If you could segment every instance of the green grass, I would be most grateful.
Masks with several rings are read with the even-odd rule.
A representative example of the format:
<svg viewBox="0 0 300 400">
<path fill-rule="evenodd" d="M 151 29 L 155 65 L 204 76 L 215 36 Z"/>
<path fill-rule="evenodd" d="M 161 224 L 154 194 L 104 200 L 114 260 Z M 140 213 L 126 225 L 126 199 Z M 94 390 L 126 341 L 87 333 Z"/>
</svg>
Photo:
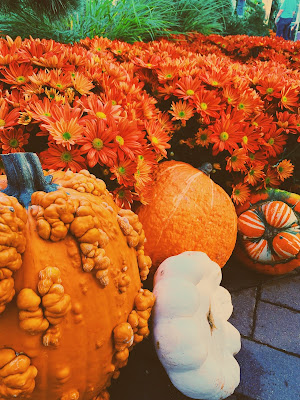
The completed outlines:
<svg viewBox="0 0 300 400">
<path fill-rule="evenodd" d="M 4 18 L 0 18 L 0 31 L 12 37 L 20 36 L 24 38 L 28 36 L 58 40 L 62 42 L 71 43 L 87 37 L 102 36 L 112 40 L 117 39 L 131 43 L 137 41 L 147 41 L 152 40 L 175 33 L 184 33 L 195 31 L 206 34 L 222 32 L 224 16 L 228 11 L 229 0 L 118 0 L 82 0 L 81 7 L 75 12 L 71 12 L 67 17 L 51 20 L 49 16 L 42 14 L 37 15 L 29 8 L 6 14 Z"/>
</svg>

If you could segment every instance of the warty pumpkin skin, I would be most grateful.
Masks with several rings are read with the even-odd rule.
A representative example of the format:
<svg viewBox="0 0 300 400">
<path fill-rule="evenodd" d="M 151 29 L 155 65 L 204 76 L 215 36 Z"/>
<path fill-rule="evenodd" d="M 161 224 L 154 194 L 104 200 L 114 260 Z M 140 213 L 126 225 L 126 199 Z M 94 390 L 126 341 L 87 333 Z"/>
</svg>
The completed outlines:
<svg viewBox="0 0 300 400">
<path fill-rule="evenodd" d="M 145 253 L 151 257 L 153 266 L 150 273 L 155 271 L 162 261 L 171 256 L 179 254 L 185 251 L 203 251 L 222 268 L 231 255 L 235 245 L 237 234 L 237 218 L 234 206 L 230 198 L 220 186 L 214 183 L 206 173 L 184 162 L 170 161 L 165 161 L 158 166 L 155 176 L 155 180 L 152 190 L 152 198 L 149 204 L 140 206 L 137 211 L 145 232 L 147 240 L 145 244 Z"/>
<path fill-rule="evenodd" d="M 258 272 L 271 275 L 279 275 L 284 274 L 300 266 L 300 196 L 283 190 L 275 189 L 268 189 L 252 194 L 246 203 L 237 207 L 238 221 L 238 239 L 235 251 L 236 256 L 248 267 Z"/>
<path fill-rule="evenodd" d="M 32 400 L 108 400 L 107 388 L 112 378 L 117 378 L 120 368 L 126 365 L 129 353 L 134 344 L 139 342 L 149 333 L 148 321 L 154 301 L 153 293 L 142 288 L 141 280 L 146 279 L 151 263 L 150 258 L 145 256 L 143 246 L 145 236 L 138 218 L 133 212 L 119 209 L 113 201 L 103 182 L 84 170 L 77 174 L 70 172 L 53 172 L 53 181 L 50 176 L 41 177 L 37 160 L 28 152 L 5 160 L 9 192 L 19 191 L 15 186 L 16 173 L 10 169 L 15 165 L 15 171 L 29 169 L 29 175 L 36 177 L 34 185 L 29 182 L 29 192 L 19 198 L 23 205 L 14 197 L 0 192 L 0 399 L 28 398 Z M 29 180 L 21 178 L 22 194 Z M 26 200 L 31 197 L 30 203 L 26 209 Z M 2 188 L 6 187 L 6 181 L 1 181 Z M 22 172 L 17 172 L 19 180 Z M 30 161 L 29 168 L 25 161 Z"/>
</svg>

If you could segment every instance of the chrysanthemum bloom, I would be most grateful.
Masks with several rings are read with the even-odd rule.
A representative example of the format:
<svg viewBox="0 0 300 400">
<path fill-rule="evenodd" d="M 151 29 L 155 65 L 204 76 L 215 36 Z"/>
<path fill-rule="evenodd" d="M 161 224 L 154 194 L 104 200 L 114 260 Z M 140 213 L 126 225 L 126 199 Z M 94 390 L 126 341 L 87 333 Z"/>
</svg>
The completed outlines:
<svg viewBox="0 0 300 400">
<path fill-rule="evenodd" d="M 210 143 L 211 143 L 210 136 L 211 138 L 212 131 L 208 129 L 203 129 L 199 128 L 199 129 L 195 135 L 195 144 L 200 146 L 208 148 Z"/>
<path fill-rule="evenodd" d="M 190 119 L 194 114 L 194 107 L 188 103 L 189 102 L 179 100 L 178 102 L 172 102 L 171 106 L 171 110 L 168 112 L 173 116 L 172 120 L 179 120 L 181 121 L 183 126 L 187 125 L 186 124 L 186 121 Z"/>
<path fill-rule="evenodd" d="M 259 140 L 262 136 L 262 134 L 256 127 L 252 125 L 252 126 L 247 123 L 244 124 L 243 123 L 241 129 L 242 127 L 241 143 L 242 147 L 247 151 L 253 153 L 258 150 L 260 146 L 259 144 Z"/>
<path fill-rule="evenodd" d="M 49 146 L 48 149 L 40 153 L 39 156 L 41 160 L 44 169 L 54 169 L 65 170 L 70 169 L 74 172 L 78 172 L 83 169 L 87 168 L 84 157 L 82 156 L 83 152 L 78 146 L 71 147 L 68 151 L 65 146 L 60 145 L 53 142 L 49 142 Z"/>
<path fill-rule="evenodd" d="M 272 168 L 268 166 L 262 185 L 258 186 L 258 188 L 262 188 L 261 187 L 265 188 L 272 187 L 276 187 L 280 186 L 281 182 L 281 181 L 278 176 L 278 174 L 276 168 Z"/>
<path fill-rule="evenodd" d="M 136 121 L 130 121 L 124 118 L 123 118 L 117 123 L 111 124 L 111 128 L 114 130 L 115 134 L 114 141 L 115 145 L 114 149 L 120 157 L 124 154 L 131 159 L 135 159 L 136 155 L 140 153 L 143 144 L 144 138 L 143 140 L 144 135 L 141 130 L 137 126 Z"/>
<path fill-rule="evenodd" d="M 284 159 L 277 164 L 276 168 L 279 179 L 282 181 L 292 176 L 293 175 L 294 167 L 290 160 Z"/>
<path fill-rule="evenodd" d="M 185 100 L 191 100 L 195 97 L 194 96 L 200 87 L 201 86 L 201 82 L 198 77 L 194 78 L 190 76 L 185 76 L 180 79 L 176 84 L 176 88 L 174 92 L 174 96 L 175 95 L 179 98 Z"/>
<path fill-rule="evenodd" d="M 275 98 L 280 98 L 281 96 L 281 91 L 283 87 L 284 84 L 281 76 L 279 75 L 274 75 L 268 74 L 268 76 L 265 76 L 259 80 L 258 84 L 256 88 L 267 101 L 272 101 L 274 97 Z"/>
<path fill-rule="evenodd" d="M 165 83 L 178 77 L 179 68 L 180 67 L 170 60 L 170 61 L 166 63 L 167 62 L 162 63 L 160 66 L 156 71 L 159 83 Z"/>
<path fill-rule="evenodd" d="M 292 111 L 293 112 L 295 111 L 295 107 L 299 107 L 299 91 L 294 87 L 290 86 L 288 87 L 284 87 L 281 91 L 281 96 L 279 104 L 280 109 L 281 108 L 286 108 Z"/>
<path fill-rule="evenodd" d="M 124 155 L 119 159 L 115 162 L 115 163 L 110 169 L 111 173 L 113 174 L 111 177 L 112 180 L 117 179 L 118 183 L 127 187 L 133 186 L 135 182 L 134 174 L 136 170 L 137 165 L 135 161 L 128 158 Z"/>
<path fill-rule="evenodd" d="M 237 105 L 239 100 L 240 94 L 239 89 L 233 86 L 231 85 L 233 84 L 229 84 L 223 87 L 222 95 L 227 103 L 229 105 L 233 106 L 233 107 Z"/>
<path fill-rule="evenodd" d="M 56 89 L 60 92 L 62 92 L 67 88 L 71 86 L 72 86 L 72 82 L 70 73 L 66 73 L 59 69 L 54 69 L 50 71 L 50 79 L 48 85 L 55 89 Z"/>
<path fill-rule="evenodd" d="M 40 69 L 37 73 L 34 72 L 28 77 L 31 82 L 36 85 L 39 86 L 47 85 L 49 82 L 51 78 L 51 76 L 49 70 L 44 70 Z"/>
<path fill-rule="evenodd" d="M 206 68 L 204 71 L 199 74 L 200 78 L 207 84 L 210 86 L 215 87 L 222 87 L 232 82 L 232 77 L 228 69 L 229 68 L 219 67 L 219 68 L 214 66 L 214 68 L 210 70 Z"/>
<path fill-rule="evenodd" d="M 21 125 L 27 125 L 31 122 L 32 118 L 32 114 L 31 116 L 30 112 L 20 112 L 20 117 L 19 115 L 18 123 Z"/>
<path fill-rule="evenodd" d="M 273 124 L 273 117 L 266 114 L 267 113 L 261 112 L 257 114 L 252 118 L 251 119 L 251 125 L 253 126 L 260 131 L 264 132 L 268 132 Z"/>
<path fill-rule="evenodd" d="M 256 186 L 260 180 L 261 181 L 265 176 L 264 169 L 264 165 L 262 164 L 257 164 L 253 166 L 249 169 L 249 170 L 245 177 L 244 181 L 247 183 L 248 183 L 253 186 Z"/>
<path fill-rule="evenodd" d="M 5 79 L 1 78 L 0 79 L 1 80 L 11 85 L 11 88 L 14 88 L 19 87 L 26 84 L 29 80 L 29 76 L 33 73 L 33 68 L 32 66 L 27 64 L 28 63 L 20 63 L 14 62 L 9 65 L 9 67 L 1 71 L 1 72 Z"/>
<path fill-rule="evenodd" d="M 2 40 L 0 48 L 0 66 L 6 66 L 12 63 L 14 62 L 12 61 L 17 61 L 20 56 L 18 52 L 17 51 L 18 47 L 20 47 L 22 41 L 20 37 L 16 38 L 14 43 L 10 44 L 9 43 L 9 39 L 12 40 L 11 38 L 7 36 L 7 41 L 3 40 Z"/>
<path fill-rule="evenodd" d="M 116 203 L 120 208 L 129 209 L 131 208 L 131 203 L 132 205 L 135 196 L 134 195 L 131 191 L 130 189 L 123 187 L 125 186 L 121 186 L 117 188 L 112 192 L 114 200 Z"/>
<path fill-rule="evenodd" d="M 269 156 L 275 157 L 280 154 L 281 154 L 287 141 L 287 135 L 283 133 L 280 133 L 278 129 L 277 128 L 276 124 L 273 124 L 269 132 L 268 133 L 264 133 L 264 135 L 260 140 L 262 148 L 262 150 L 266 151 Z"/>
<path fill-rule="evenodd" d="M 209 91 L 201 88 L 195 95 L 194 100 L 197 112 L 200 114 L 206 124 L 210 123 L 210 117 L 219 118 L 219 113 L 222 108 L 221 102 L 221 98 L 217 96 L 217 93 L 213 91 Z"/>
<path fill-rule="evenodd" d="M 217 155 L 220 151 L 226 150 L 232 153 L 234 149 L 239 148 L 238 144 L 241 140 L 241 134 L 240 123 L 237 123 L 235 119 L 231 118 L 231 114 L 226 114 L 223 112 L 221 112 L 220 117 L 214 124 L 209 126 L 209 129 L 213 132 L 210 138 L 211 142 L 214 143 L 212 151 L 212 155 Z"/>
<path fill-rule="evenodd" d="M 291 133 L 295 134 L 300 132 L 300 124 L 298 123 L 299 119 L 299 116 L 295 114 L 291 114 L 290 112 L 286 111 L 282 112 L 276 112 L 277 120 L 278 131 L 279 133 L 283 132 L 287 134 Z"/>
<path fill-rule="evenodd" d="M 116 160 L 117 156 L 115 149 L 114 139 L 115 137 L 115 132 L 112 128 L 108 128 L 103 120 L 88 120 L 84 129 L 82 138 L 77 142 L 82 145 L 81 149 L 82 153 L 87 153 L 87 162 L 90 167 L 94 167 L 98 163 L 109 167 L 113 165 Z"/>
<path fill-rule="evenodd" d="M 24 152 L 23 146 L 27 144 L 28 143 L 29 133 L 25 133 L 23 129 L 24 128 L 11 128 L 13 129 L 9 129 L 3 130 L 0 134 L 0 139 L 1 143 L 2 151 L 3 154 L 9 153 Z"/>
<path fill-rule="evenodd" d="M 104 104 L 96 94 L 90 94 L 92 95 L 82 97 L 79 102 L 82 106 L 84 111 L 88 113 L 89 115 L 94 116 L 99 119 L 106 121 L 110 123 L 116 120 L 116 121 L 120 119 L 121 110 L 121 106 L 117 105 L 113 105 L 111 101 L 105 104 Z"/>
<path fill-rule="evenodd" d="M 153 121 L 154 120 L 145 122 L 145 126 L 147 133 L 147 137 L 149 140 L 155 151 L 160 154 L 164 157 L 167 157 L 167 153 L 166 149 L 167 149 L 171 147 L 169 143 L 168 143 L 171 138 L 168 134 L 168 133 L 163 130 L 159 122 Z"/>
<path fill-rule="evenodd" d="M 252 90 L 248 89 L 248 90 L 241 93 L 237 102 L 236 107 L 239 110 L 244 112 L 245 114 L 250 115 L 256 112 L 256 113 L 260 111 L 263 107 L 263 102 L 260 98 L 255 92 L 256 91 Z"/>
<path fill-rule="evenodd" d="M 42 121 L 46 123 L 52 121 L 53 121 L 54 115 L 55 115 L 55 111 L 53 110 L 56 110 L 58 106 L 55 100 L 51 100 L 51 101 L 46 97 L 43 98 L 43 100 L 39 100 L 37 96 L 34 100 L 30 102 L 27 109 L 28 111 L 31 115 L 34 120 L 38 121 Z"/>
<path fill-rule="evenodd" d="M 243 148 L 239 148 L 235 150 L 234 150 L 231 156 L 226 158 L 227 162 L 226 168 L 229 172 L 234 171 L 243 171 L 247 168 L 246 167 L 245 165 L 249 158 L 246 152 Z"/>
<path fill-rule="evenodd" d="M 90 79 L 89 79 L 82 73 L 76 72 L 71 74 L 71 79 L 73 86 L 76 91 L 82 95 L 86 95 L 91 93 L 90 92 L 94 87 L 94 86 Z"/>
<path fill-rule="evenodd" d="M 243 204 L 249 198 L 250 194 L 250 190 L 248 185 L 244 183 L 239 183 L 235 185 L 234 184 L 232 191 L 231 197 L 236 204 Z"/>
<path fill-rule="evenodd" d="M 10 128 L 18 124 L 19 113 L 20 109 L 19 108 L 15 108 L 10 111 L 9 112 L 9 107 L 6 101 L 3 101 L 2 104 L 0 102 L 0 132 L 5 129 Z"/>
</svg>

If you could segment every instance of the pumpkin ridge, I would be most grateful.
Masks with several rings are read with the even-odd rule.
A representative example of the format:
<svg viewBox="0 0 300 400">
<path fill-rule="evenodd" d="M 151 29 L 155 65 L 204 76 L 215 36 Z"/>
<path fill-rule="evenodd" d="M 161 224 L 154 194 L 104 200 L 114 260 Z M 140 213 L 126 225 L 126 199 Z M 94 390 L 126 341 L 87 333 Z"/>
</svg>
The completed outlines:
<svg viewBox="0 0 300 400">
<path fill-rule="evenodd" d="M 165 231 L 166 230 L 171 219 L 173 217 L 181 203 L 182 199 L 189 189 L 191 185 L 197 177 L 203 173 L 204 172 L 199 171 L 192 176 L 187 180 L 187 185 L 183 189 L 174 199 L 174 203 L 175 203 L 173 207 L 170 211 L 169 214 L 163 222 L 163 227 L 160 234 L 157 239 L 155 245 L 160 242 L 162 236 Z"/>
</svg>

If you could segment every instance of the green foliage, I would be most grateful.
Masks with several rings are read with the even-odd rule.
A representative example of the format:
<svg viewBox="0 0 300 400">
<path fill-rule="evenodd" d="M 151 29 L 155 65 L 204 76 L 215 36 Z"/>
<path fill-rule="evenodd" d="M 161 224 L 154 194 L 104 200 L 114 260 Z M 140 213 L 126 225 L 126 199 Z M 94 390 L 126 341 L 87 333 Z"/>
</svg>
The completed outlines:
<svg viewBox="0 0 300 400">
<path fill-rule="evenodd" d="M 112 40 L 117 39 L 132 43 L 136 41 L 149 41 L 175 33 L 184 33 L 194 31 L 206 34 L 223 32 L 225 15 L 232 12 L 231 0 L 158 0 L 154 1 L 144 0 L 82 0 L 82 5 L 78 9 L 70 8 L 70 12 L 67 16 L 57 19 L 50 18 L 47 12 L 36 12 L 33 5 L 38 4 L 39 0 L 19 0 L 29 5 L 22 8 L 17 8 L 0 20 L 0 31 L 12 37 L 21 36 L 22 38 L 29 37 L 50 38 L 64 42 L 71 43 L 86 37 L 103 36 Z M 64 4 L 79 3 L 81 0 L 47 0 L 49 7 L 51 2 Z"/>
<path fill-rule="evenodd" d="M 13 0 L 1 0 L 0 5 L 0 11 L 4 13 L 12 13 L 12 15 L 22 13 L 22 10 L 25 9 L 29 10 L 37 16 L 41 14 L 53 18 L 60 18 L 68 14 L 71 9 L 76 9 L 80 6 L 81 0 Z"/>
<path fill-rule="evenodd" d="M 267 36 L 269 33 L 269 28 L 265 21 L 265 12 L 262 0 L 246 0 L 246 5 L 245 10 L 244 17 L 240 18 L 236 14 L 230 15 L 225 19 L 225 30 L 222 35 L 237 35 L 260 36 Z"/>
</svg>

